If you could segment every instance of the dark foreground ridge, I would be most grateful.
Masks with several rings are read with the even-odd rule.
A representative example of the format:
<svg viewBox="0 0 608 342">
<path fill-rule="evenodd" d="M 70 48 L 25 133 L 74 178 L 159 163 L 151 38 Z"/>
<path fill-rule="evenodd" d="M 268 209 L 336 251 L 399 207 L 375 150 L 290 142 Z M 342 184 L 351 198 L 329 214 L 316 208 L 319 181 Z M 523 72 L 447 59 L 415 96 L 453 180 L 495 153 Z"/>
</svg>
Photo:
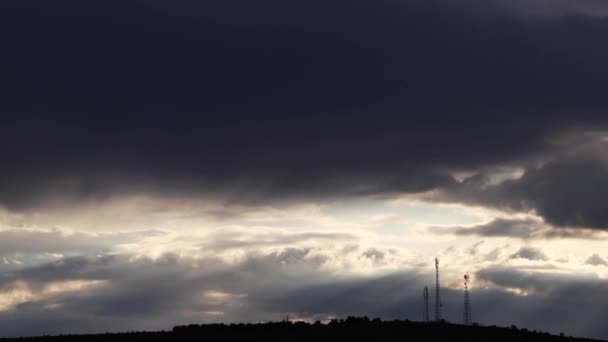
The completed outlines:
<svg viewBox="0 0 608 342">
<path fill-rule="evenodd" d="M 424 323 L 405 320 L 383 321 L 376 319 L 349 317 L 347 319 L 333 320 L 327 324 L 298 322 L 294 323 L 288 321 L 252 324 L 217 324 L 176 326 L 172 331 L 150 332 L 137 332 L 90 335 L 71 335 L 0 339 L 1 342 L 18 341 L 24 342 L 31 341 L 41 342 L 46 341 L 208 341 L 354 341 L 446 341 L 563 341 L 578 342 L 595 340 L 554 335 L 515 327 L 479 326 L 466 326 L 440 322 Z"/>
</svg>

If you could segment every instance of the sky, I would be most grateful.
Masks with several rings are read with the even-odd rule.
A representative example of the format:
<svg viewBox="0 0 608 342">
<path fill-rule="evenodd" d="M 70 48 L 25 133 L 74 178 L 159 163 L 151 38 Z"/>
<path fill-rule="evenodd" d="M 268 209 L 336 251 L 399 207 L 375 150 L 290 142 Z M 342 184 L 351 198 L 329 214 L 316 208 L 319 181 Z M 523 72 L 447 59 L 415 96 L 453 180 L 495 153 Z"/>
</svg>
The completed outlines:
<svg viewBox="0 0 608 342">
<path fill-rule="evenodd" d="M 0 336 L 168 329 L 190 323 L 275 321 L 285 319 L 312 321 L 358 315 L 388 319 L 423 319 L 423 286 L 435 287 L 434 257 L 439 258 L 444 317 L 450 322 L 462 322 L 464 273 L 470 274 L 472 318 L 476 322 L 607 339 L 608 239 L 608 126 L 606 86 L 608 79 L 608 3 L 603 0 L 238 0 L 174 1 L 102 0 L 13 1 L 0 3 Z"/>
</svg>

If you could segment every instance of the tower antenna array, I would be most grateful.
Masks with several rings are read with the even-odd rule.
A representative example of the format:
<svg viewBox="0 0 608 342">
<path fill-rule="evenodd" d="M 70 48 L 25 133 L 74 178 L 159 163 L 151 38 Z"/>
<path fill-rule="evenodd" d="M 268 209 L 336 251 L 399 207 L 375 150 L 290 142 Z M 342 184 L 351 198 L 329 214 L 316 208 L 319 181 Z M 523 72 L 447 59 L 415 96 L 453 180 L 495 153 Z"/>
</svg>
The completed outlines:
<svg viewBox="0 0 608 342">
<path fill-rule="evenodd" d="M 443 319 L 442 314 L 442 306 L 440 292 L 439 271 L 439 259 L 435 257 L 436 277 L 436 283 L 435 304 L 435 319 L 436 321 L 440 321 Z"/>
<path fill-rule="evenodd" d="M 429 322 L 429 311 L 428 296 L 429 298 L 428 286 L 425 286 L 424 289 L 423 293 L 424 301 L 424 320 L 425 322 Z"/>
<path fill-rule="evenodd" d="M 470 278 L 468 274 L 464 274 L 464 317 L 463 321 L 464 325 L 470 325 L 472 324 L 471 311 L 470 304 L 469 291 L 469 287 L 468 289 Z"/>
</svg>

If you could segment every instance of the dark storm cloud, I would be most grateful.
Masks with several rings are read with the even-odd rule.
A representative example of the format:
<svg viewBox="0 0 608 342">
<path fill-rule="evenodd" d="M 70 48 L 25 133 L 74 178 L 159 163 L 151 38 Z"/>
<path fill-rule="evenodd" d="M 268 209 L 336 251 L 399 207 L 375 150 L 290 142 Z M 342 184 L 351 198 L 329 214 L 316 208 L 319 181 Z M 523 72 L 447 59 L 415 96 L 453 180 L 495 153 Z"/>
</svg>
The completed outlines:
<svg viewBox="0 0 608 342">
<path fill-rule="evenodd" d="M 520 164 L 546 150 L 546 136 L 573 127 L 572 115 L 576 115 L 576 126 L 604 128 L 603 110 L 608 104 L 602 88 L 608 78 L 608 50 L 603 43 L 608 33 L 608 20 L 588 14 L 600 12 L 597 2 L 550 6 L 546 2 L 466 1 L 455 5 L 447 1 L 275 1 L 182 1 L 170 4 L 153 1 L 66 1 L 3 4 L 0 13 L 2 53 L 0 151 L 4 162 L 0 174 L 0 203 L 11 208 L 26 209 L 42 205 L 51 200 L 75 201 L 128 192 L 157 192 L 180 195 L 210 194 L 225 199 L 251 202 L 314 199 L 346 195 L 397 192 L 418 192 L 454 185 L 448 171 L 504 164 Z M 536 8 L 553 15 L 521 16 L 522 10 Z"/>
<path fill-rule="evenodd" d="M 600 228 L 608 228 L 608 215 L 601 204 L 602 200 L 608 193 L 608 164 L 603 160 L 583 158 L 585 159 L 563 160 L 550 163 L 540 168 L 528 170 L 520 181 L 505 184 L 501 190 L 506 194 L 506 198 L 514 198 L 520 201 L 510 203 L 517 209 L 534 209 L 549 223 L 559 226 L 566 226 Z"/>
<path fill-rule="evenodd" d="M 546 223 L 558 227 L 587 228 L 605 230 L 608 226 L 608 215 L 604 209 L 603 200 L 608 194 L 608 164 L 604 156 L 597 152 L 592 154 L 587 151 L 579 156 L 561 156 L 541 166 L 528 168 L 520 179 L 508 180 L 499 184 L 490 184 L 484 174 L 477 174 L 444 191 L 440 191 L 436 199 L 497 207 L 502 209 L 536 213 L 543 218 Z M 506 225 L 498 220 L 498 227 L 485 227 L 491 231 L 510 229 L 517 229 L 521 235 L 527 229 L 515 222 Z M 548 232 L 549 236 L 577 236 L 576 232 L 566 230 Z"/>
</svg>

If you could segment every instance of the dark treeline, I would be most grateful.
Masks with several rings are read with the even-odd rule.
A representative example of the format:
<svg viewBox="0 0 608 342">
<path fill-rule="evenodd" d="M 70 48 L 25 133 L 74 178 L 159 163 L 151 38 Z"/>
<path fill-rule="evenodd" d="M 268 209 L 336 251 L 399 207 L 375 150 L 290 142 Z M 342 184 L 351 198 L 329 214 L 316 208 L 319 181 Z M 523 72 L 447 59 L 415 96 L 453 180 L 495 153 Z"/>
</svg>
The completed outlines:
<svg viewBox="0 0 608 342">
<path fill-rule="evenodd" d="M 4 339 L 0 339 L 1 342 L 32 341 L 38 342 L 49 341 L 58 342 L 67 341 L 189 341 L 347 341 L 351 340 L 380 341 L 543 341 L 594 341 L 594 340 L 552 335 L 548 333 L 532 331 L 515 327 L 477 326 L 467 326 L 445 323 L 424 323 L 405 320 L 385 321 L 363 317 L 348 317 L 347 319 L 333 320 L 327 324 L 298 322 L 277 322 L 250 324 L 214 324 L 178 326 L 171 331 L 151 332 L 137 332 L 89 335 L 67 335 Z"/>
</svg>

